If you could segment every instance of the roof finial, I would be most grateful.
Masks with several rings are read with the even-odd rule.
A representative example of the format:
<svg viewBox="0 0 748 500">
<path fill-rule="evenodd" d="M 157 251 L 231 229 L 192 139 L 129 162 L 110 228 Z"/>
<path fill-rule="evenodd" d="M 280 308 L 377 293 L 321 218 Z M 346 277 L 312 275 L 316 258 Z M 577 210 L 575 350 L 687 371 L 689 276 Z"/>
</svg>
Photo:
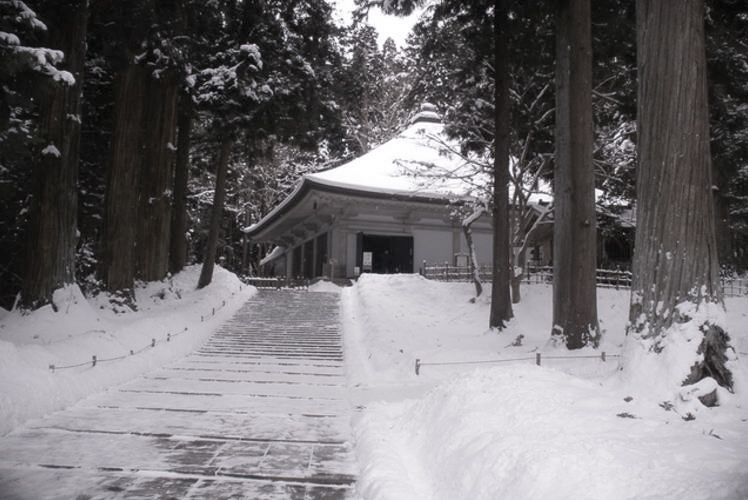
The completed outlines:
<svg viewBox="0 0 748 500">
<path fill-rule="evenodd" d="M 441 117 L 439 114 L 435 105 L 430 103 L 421 104 L 419 112 L 412 118 L 410 123 L 413 124 L 425 122 L 430 123 L 441 123 Z"/>
</svg>

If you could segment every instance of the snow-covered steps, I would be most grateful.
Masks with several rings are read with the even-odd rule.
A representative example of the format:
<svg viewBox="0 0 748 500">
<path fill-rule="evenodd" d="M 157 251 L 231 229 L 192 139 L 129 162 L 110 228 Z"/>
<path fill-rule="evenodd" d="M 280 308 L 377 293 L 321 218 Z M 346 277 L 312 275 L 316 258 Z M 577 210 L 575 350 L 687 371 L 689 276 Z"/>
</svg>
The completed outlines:
<svg viewBox="0 0 748 500">
<path fill-rule="evenodd" d="M 354 497 L 355 466 L 350 433 L 350 407 L 346 397 L 342 343 L 338 326 L 338 294 L 285 291 L 262 291 L 248 302 L 232 319 L 220 327 L 204 346 L 186 358 L 130 382 L 91 397 L 69 409 L 30 423 L 0 440 L 0 498 L 264 498 L 306 498 L 345 499 Z"/>
</svg>

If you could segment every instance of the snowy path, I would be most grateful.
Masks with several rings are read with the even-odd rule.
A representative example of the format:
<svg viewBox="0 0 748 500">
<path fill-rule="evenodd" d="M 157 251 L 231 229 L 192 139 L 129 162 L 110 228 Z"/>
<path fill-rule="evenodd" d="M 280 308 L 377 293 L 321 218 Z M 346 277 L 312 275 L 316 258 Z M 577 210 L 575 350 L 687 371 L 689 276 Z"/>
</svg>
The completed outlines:
<svg viewBox="0 0 748 500">
<path fill-rule="evenodd" d="M 0 497 L 7 499 L 83 498 L 87 499 L 140 498 L 254 498 L 342 499 L 353 497 L 356 466 L 350 440 L 350 409 L 346 397 L 342 346 L 338 322 L 338 294 L 266 290 L 255 296 L 198 351 L 167 367 L 87 399 L 68 409 L 31 423 L 0 439 Z"/>
</svg>

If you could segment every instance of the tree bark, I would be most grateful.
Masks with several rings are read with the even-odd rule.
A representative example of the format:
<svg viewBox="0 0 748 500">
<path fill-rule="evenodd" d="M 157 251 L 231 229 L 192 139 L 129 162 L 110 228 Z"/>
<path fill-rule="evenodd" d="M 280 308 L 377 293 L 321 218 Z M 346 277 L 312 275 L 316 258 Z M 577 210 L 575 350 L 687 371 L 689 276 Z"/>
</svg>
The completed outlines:
<svg viewBox="0 0 748 500">
<path fill-rule="evenodd" d="M 33 309 L 52 302 L 53 291 L 67 284 L 75 283 L 75 258 L 77 239 L 78 170 L 81 117 L 81 98 L 88 15 L 88 0 L 52 2 L 49 7 L 53 12 L 46 21 L 49 29 L 49 46 L 65 52 L 64 68 L 76 78 L 73 86 L 59 81 L 40 97 L 40 129 L 44 137 L 43 150 L 37 157 L 32 168 L 33 191 L 31 199 L 26 268 L 22 285 L 20 306 L 24 308 Z"/>
<path fill-rule="evenodd" d="M 216 182 L 211 220 L 205 256 L 197 288 L 203 288 L 211 283 L 213 274 L 216 257 L 225 196 L 225 190 L 226 178 L 231 150 L 234 142 L 232 139 L 224 139 L 221 146 L 216 173 Z"/>
<path fill-rule="evenodd" d="M 512 275 L 511 289 L 512 303 L 516 304 L 521 302 L 521 284 L 524 270 L 520 264 L 525 262 L 526 256 L 526 248 L 523 247 L 517 251 L 514 261 L 514 271 Z"/>
<path fill-rule="evenodd" d="M 174 166 L 174 139 L 176 123 L 176 109 L 178 90 L 177 82 L 167 76 L 157 80 L 149 75 L 146 87 L 146 107 L 143 118 L 143 143 L 145 147 L 139 174 L 139 193 L 137 223 L 138 229 L 136 251 L 137 278 L 144 281 L 155 281 L 163 279 L 169 271 L 169 254 Z"/>
<path fill-rule="evenodd" d="M 492 293 L 489 322 L 489 327 L 501 330 L 513 316 L 510 291 L 511 277 L 510 273 L 511 265 L 509 238 L 510 233 L 508 192 L 509 176 L 509 125 L 510 121 L 508 55 L 506 29 L 507 31 L 507 8 L 505 0 L 497 0 L 495 6 L 494 32 L 495 38 L 495 57 L 494 61 L 495 71 L 495 121 L 493 189 L 493 266 Z"/>
<path fill-rule="evenodd" d="M 170 272 L 174 274 L 182 270 L 186 264 L 187 250 L 187 210 L 186 206 L 187 192 L 187 185 L 189 177 L 189 158 L 192 123 L 192 109 L 188 97 L 183 97 L 180 102 L 178 112 L 178 125 L 177 148 L 174 182 L 172 218 L 170 245 Z"/>
<path fill-rule="evenodd" d="M 597 346 L 599 342 L 596 293 L 596 220 L 592 155 L 593 130 L 591 96 L 592 59 L 590 7 L 589 0 L 560 0 L 557 5 L 556 120 L 556 166 L 554 174 L 554 223 L 553 256 L 554 277 L 553 282 L 553 319 L 552 338 L 564 342 L 569 349 L 578 349 L 589 345 Z"/>
<path fill-rule="evenodd" d="M 680 369 L 682 378 L 676 383 L 689 384 L 711 375 L 721 386 L 732 388 L 732 374 L 725 365 L 731 348 L 728 335 L 718 323 L 719 318 L 709 318 L 696 328 L 701 335 L 700 343 L 683 340 L 683 328 L 670 329 L 692 320 L 693 310 L 705 310 L 710 302 L 723 308 L 719 277 L 712 185 L 705 51 L 703 0 L 686 0 L 682 2 L 664 2 L 653 0 L 637 0 L 637 31 L 639 164 L 637 178 L 637 226 L 633 267 L 633 279 L 627 343 L 636 342 L 652 353 L 660 353 L 675 342 L 681 341 L 693 347 L 695 363 L 690 366 L 671 367 L 671 371 Z"/>
<path fill-rule="evenodd" d="M 483 291 L 483 287 L 480 278 L 480 273 L 477 264 L 477 255 L 472 233 L 472 224 L 482 215 L 486 213 L 485 207 L 476 207 L 472 214 L 462 221 L 462 226 L 463 232 L 465 236 L 469 255 L 469 272 L 475 288 L 475 298 L 480 297 Z"/>
<path fill-rule="evenodd" d="M 131 63 L 119 75 L 115 104 L 116 110 L 111 157 L 108 171 L 105 207 L 104 246 L 105 251 L 102 274 L 108 292 L 121 294 L 126 299 L 132 299 L 135 274 L 135 250 L 137 227 L 138 174 L 143 155 L 142 130 L 144 111 L 144 99 L 148 76 L 147 69 Z"/>
</svg>

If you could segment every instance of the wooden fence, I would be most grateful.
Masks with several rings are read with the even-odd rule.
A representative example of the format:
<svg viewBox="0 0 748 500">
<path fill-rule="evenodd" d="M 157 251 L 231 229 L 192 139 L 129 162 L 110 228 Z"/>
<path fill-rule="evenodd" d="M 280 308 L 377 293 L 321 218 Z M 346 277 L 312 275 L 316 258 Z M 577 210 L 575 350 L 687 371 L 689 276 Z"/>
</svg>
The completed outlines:
<svg viewBox="0 0 748 500">
<path fill-rule="evenodd" d="M 421 270 L 421 274 L 428 279 L 443 281 L 470 281 L 472 277 L 467 266 L 433 265 L 425 264 Z M 597 269 L 597 286 L 603 288 L 631 288 L 631 272 L 618 270 Z M 553 280 L 553 267 L 545 266 L 541 267 L 531 266 L 524 271 L 521 283 L 530 284 L 551 284 Z M 748 296 L 748 278 L 722 278 L 723 293 L 727 297 L 741 297 Z M 492 266 L 479 266 L 480 280 L 488 283 L 492 278 Z"/>
</svg>

